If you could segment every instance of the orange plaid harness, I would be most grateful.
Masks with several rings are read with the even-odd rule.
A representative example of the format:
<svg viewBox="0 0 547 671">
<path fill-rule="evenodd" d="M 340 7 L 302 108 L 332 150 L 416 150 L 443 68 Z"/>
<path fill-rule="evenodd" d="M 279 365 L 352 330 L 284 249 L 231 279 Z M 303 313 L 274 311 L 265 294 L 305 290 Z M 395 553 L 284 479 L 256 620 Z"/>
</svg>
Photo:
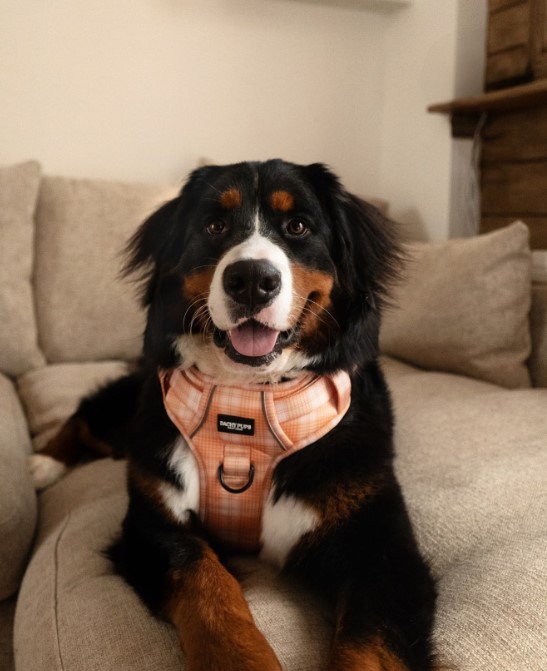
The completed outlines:
<svg viewBox="0 0 547 671">
<path fill-rule="evenodd" d="M 193 367 L 187 370 L 175 369 L 160 372 L 165 407 L 168 415 L 194 453 L 199 468 L 200 486 L 199 515 L 207 531 L 233 549 L 255 552 L 260 548 L 262 511 L 270 490 L 273 470 L 283 458 L 323 437 L 340 422 L 350 406 L 351 382 L 348 374 L 342 371 L 331 375 L 317 376 L 306 374 L 296 379 L 277 384 L 216 386 L 210 378 Z"/>
</svg>

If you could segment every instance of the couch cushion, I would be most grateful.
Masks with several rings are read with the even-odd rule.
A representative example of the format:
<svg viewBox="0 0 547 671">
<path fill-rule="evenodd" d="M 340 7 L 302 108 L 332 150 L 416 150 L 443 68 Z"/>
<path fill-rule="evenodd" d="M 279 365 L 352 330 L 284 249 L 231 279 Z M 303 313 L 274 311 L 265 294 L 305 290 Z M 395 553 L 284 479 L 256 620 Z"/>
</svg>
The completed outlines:
<svg viewBox="0 0 547 671">
<path fill-rule="evenodd" d="M 424 372 L 393 360 L 385 360 L 385 368 L 393 394 L 397 420 L 397 469 L 421 546 L 439 581 L 439 604 L 435 637 L 443 661 L 460 671 L 543 671 L 547 652 L 547 633 L 544 624 L 547 614 L 547 455 L 545 439 L 547 432 L 547 390 L 508 391 L 492 385 L 449 374 Z M 41 495 L 40 531 L 35 554 L 24 580 L 18 606 L 16 636 L 19 668 L 49 671 L 64 668 L 109 671 L 113 669 L 179 669 L 185 667 L 172 629 L 152 619 L 132 592 L 112 572 L 101 552 L 118 530 L 126 504 L 123 463 L 104 460 L 78 469 Z M 255 616 L 288 670 L 323 669 L 329 635 L 317 604 L 265 568 L 251 562 L 245 588 Z"/>
<path fill-rule="evenodd" d="M 492 385 L 448 374 L 424 372 L 395 361 L 387 361 L 385 368 L 394 399 L 396 419 L 397 471 L 404 490 L 420 544 L 439 581 L 439 597 L 436 631 L 438 647 L 448 665 L 461 671 L 543 671 L 547 657 L 547 470 L 547 389 L 508 391 Z"/>
<path fill-rule="evenodd" d="M 118 278 L 122 260 L 120 254 L 127 240 L 139 224 L 163 202 L 175 195 L 177 189 L 106 181 L 45 177 L 41 185 L 37 209 L 35 284 L 40 341 L 48 362 L 59 362 L 135 358 L 140 354 L 143 315 L 136 298 L 135 288 L 129 281 Z"/>
<path fill-rule="evenodd" d="M 80 364 L 53 364 L 30 372 L 17 379 L 17 387 L 27 415 L 35 450 L 40 450 L 59 429 L 61 425 L 76 409 L 80 399 L 96 390 L 102 385 L 126 374 L 130 368 L 126 362 L 92 362 Z"/>
<path fill-rule="evenodd" d="M 127 503 L 124 463 L 101 460 L 75 470 L 64 479 L 41 494 L 39 534 L 33 559 L 25 576 L 18 602 L 15 631 L 16 668 L 49 671 L 65 669 L 88 671 L 173 671 L 186 668 L 174 628 L 153 618 L 134 593 L 112 570 L 112 566 L 102 553 L 119 530 Z M 245 560 L 238 565 L 244 572 L 245 591 L 257 623 L 267 635 L 286 671 L 317 671 L 323 667 L 329 635 L 321 609 L 313 598 L 302 590 L 294 590 L 290 583 L 277 577 L 272 570 L 253 561 Z"/>
<path fill-rule="evenodd" d="M 547 282 L 534 284 L 532 288 L 532 306 L 530 316 L 532 343 L 532 350 L 529 362 L 529 367 L 534 385 L 538 387 L 547 387 Z"/>
<path fill-rule="evenodd" d="M 522 222 L 489 234 L 467 239 L 459 239 L 441 243 L 415 244 L 407 246 L 410 259 L 406 276 L 395 291 L 393 302 L 396 308 L 386 313 L 381 334 L 381 347 L 383 352 L 424 368 L 462 374 L 512 388 L 530 386 L 530 377 L 526 364 L 531 348 L 528 317 L 531 299 L 531 255 L 528 244 L 528 229 Z"/>
<path fill-rule="evenodd" d="M 26 458 L 31 450 L 30 438 L 28 434 L 26 421 L 12 382 L 0 374 L 0 600 L 7 598 L 17 590 L 27 561 L 34 534 L 36 521 L 36 497 L 27 467 Z"/>
<path fill-rule="evenodd" d="M 44 363 L 44 358 L 37 345 L 37 331 L 31 283 L 31 276 L 33 271 L 34 213 L 42 169 L 39 164 L 33 161 L 10 167 L 0 168 L 0 322 L 2 326 L 0 330 L 0 371 L 12 376 L 20 374 Z"/>
</svg>

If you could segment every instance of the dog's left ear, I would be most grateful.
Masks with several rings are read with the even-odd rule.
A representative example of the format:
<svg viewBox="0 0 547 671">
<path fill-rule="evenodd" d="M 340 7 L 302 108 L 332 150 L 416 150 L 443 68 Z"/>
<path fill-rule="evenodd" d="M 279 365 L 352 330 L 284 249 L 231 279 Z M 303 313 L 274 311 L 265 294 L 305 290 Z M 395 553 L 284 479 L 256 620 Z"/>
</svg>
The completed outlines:
<svg viewBox="0 0 547 671">
<path fill-rule="evenodd" d="M 335 175 L 322 164 L 312 164 L 305 169 L 325 212 L 330 221 L 333 238 L 332 254 L 334 263 L 339 273 L 335 290 L 339 292 L 340 300 L 335 302 L 344 306 L 344 313 L 336 316 L 341 326 L 342 338 L 341 349 L 347 351 L 349 360 L 362 361 L 372 358 L 378 353 L 378 340 L 381 310 L 388 300 L 390 287 L 399 276 L 403 256 L 398 243 L 395 224 L 386 218 L 377 208 L 345 190 Z"/>
</svg>

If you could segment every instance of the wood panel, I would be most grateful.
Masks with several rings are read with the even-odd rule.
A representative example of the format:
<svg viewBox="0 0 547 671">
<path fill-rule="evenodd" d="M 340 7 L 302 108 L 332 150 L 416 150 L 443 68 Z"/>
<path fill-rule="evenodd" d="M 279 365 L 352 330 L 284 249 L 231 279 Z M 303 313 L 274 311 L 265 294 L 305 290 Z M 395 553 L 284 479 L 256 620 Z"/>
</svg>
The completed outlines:
<svg viewBox="0 0 547 671">
<path fill-rule="evenodd" d="M 512 112 L 492 114 L 488 119 L 482 131 L 482 147 L 481 160 L 483 164 L 498 162 L 511 162 L 534 161 L 543 159 L 547 160 L 547 106 Z"/>
<path fill-rule="evenodd" d="M 492 14 L 502 9 L 519 4 L 526 4 L 528 0 L 489 0 L 488 5 L 489 12 Z"/>
<path fill-rule="evenodd" d="M 526 215 L 519 216 L 515 215 L 513 216 L 485 216 L 481 218 L 480 233 L 487 233 L 509 225 L 518 219 L 524 221 L 527 225 L 530 231 L 530 245 L 532 249 L 547 249 L 547 217 L 542 217 Z"/>
<path fill-rule="evenodd" d="M 533 73 L 536 78 L 547 77 L 547 10 L 545 0 L 532 0 L 531 31 L 531 54 Z"/>
<path fill-rule="evenodd" d="M 537 0 L 522 0 L 518 2 L 495 2 L 491 0 L 489 6 L 490 11 L 488 23 L 486 69 L 485 78 L 487 88 L 494 88 L 512 83 L 527 81 L 532 78 L 531 53 L 531 22 L 532 3 Z"/>
<path fill-rule="evenodd" d="M 486 57 L 486 89 L 496 86 L 514 84 L 530 80 L 531 75 L 531 71 L 529 51 L 528 46 L 521 46 Z"/>
<path fill-rule="evenodd" d="M 531 247 L 535 249 L 547 249 L 547 0 L 488 0 L 489 15 L 486 51 L 485 87 L 487 91 L 485 95 L 435 106 L 432 111 L 449 112 L 452 117 L 453 131 L 467 135 L 474 131 L 473 123 L 487 111 L 488 115 L 481 132 L 481 232 L 488 232 L 508 225 L 519 218 L 529 226 Z"/>
<path fill-rule="evenodd" d="M 487 164 L 483 165 L 481 171 L 481 188 L 482 198 L 481 207 L 483 216 L 497 214 L 506 216 L 523 215 L 547 216 L 547 159 L 539 162 Z"/>
<path fill-rule="evenodd" d="M 519 46 L 528 46 L 530 31 L 530 7 L 528 3 L 521 4 L 510 6 L 506 9 L 490 17 L 487 41 L 487 54 L 493 54 Z"/>
</svg>

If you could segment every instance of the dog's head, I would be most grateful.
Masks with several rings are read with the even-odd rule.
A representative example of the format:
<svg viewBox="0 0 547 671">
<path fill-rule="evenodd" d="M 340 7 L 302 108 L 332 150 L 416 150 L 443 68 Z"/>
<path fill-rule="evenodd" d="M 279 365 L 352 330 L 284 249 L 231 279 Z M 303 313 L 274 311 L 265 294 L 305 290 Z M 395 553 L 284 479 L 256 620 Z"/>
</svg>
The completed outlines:
<svg viewBox="0 0 547 671">
<path fill-rule="evenodd" d="M 391 226 L 375 208 L 345 191 L 335 176 L 321 164 L 302 166 L 276 160 L 266 162 L 204 167 L 193 172 L 178 197 L 164 205 L 143 224 L 129 243 L 128 271 L 144 270 L 144 304 L 149 307 L 144 346 L 145 356 L 156 365 L 164 367 L 197 365 L 202 371 L 223 379 L 274 381 L 307 370 L 326 372 L 341 368 L 347 369 L 371 359 L 377 352 L 379 314 L 389 281 L 396 272 L 398 255 Z"/>
</svg>

